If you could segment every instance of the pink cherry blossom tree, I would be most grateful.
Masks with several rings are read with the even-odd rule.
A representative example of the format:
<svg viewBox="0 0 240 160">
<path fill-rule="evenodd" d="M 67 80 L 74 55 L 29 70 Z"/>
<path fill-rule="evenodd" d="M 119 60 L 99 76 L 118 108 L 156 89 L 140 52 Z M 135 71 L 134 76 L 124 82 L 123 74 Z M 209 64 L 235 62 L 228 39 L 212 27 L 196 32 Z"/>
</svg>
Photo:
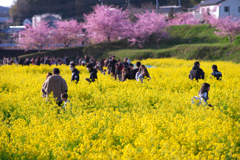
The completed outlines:
<svg viewBox="0 0 240 160">
<path fill-rule="evenodd" d="M 94 11 L 88 15 L 84 15 L 86 22 L 84 27 L 87 29 L 88 35 L 88 36 L 93 43 L 97 43 L 105 41 L 110 42 L 116 40 L 120 38 L 126 38 L 127 34 L 128 36 L 128 28 L 129 24 L 128 15 L 127 11 L 122 11 L 121 9 L 117 8 L 112 8 L 112 6 L 107 6 L 103 5 L 103 6 L 98 5 L 94 7 Z"/>
<path fill-rule="evenodd" d="M 216 28 L 215 34 L 219 35 L 217 36 L 221 36 L 225 37 L 228 36 L 229 39 L 231 43 L 233 42 L 236 36 L 240 34 L 240 19 L 235 18 L 237 17 L 228 16 L 227 17 L 221 18 L 217 19 L 219 20 L 214 20 L 214 23 L 210 21 L 212 26 Z"/>
<path fill-rule="evenodd" d="M 56 30 L 55 28 L 52 34 L 52 37 L 55 45 L 56 44 L 64 44 L 66 48 L 67 47 L 70 45 L 81 44 L 81 43 L 85 38 L 85 33 L 84 35 L 82 31 L 83 27 L 83 25 L 82 23 L 78 23 L 76 20 L 72 20 L 68 21 L 67 20 L 63 21 L 59 21 L 55 22 Z"/>
<path fill-rule="evenodd" d="M 45 46 L 49 46 L 52 44 L 51 33 L 51 27 L 49 27 L 48 22 L 42 21 L 38 23 L 36 23 L 38 24 L 34 27 L 27 25 L 26 24 L 26 29 L 23 31 L 21 31 L 20 30 L 18 39 L 16 39 L 16 44 L 17 42 L 18 46 L 26 48 L 26 50 L 29 50 L 31 48 L 38 49 L 39 53 L 40 51 Z"/>
<path fill-rule="evenodd" d="M 196 20 L 193 14 L 189 12 L 185 13 L 179 13 L 174 15 L 176 16 L 172 19 L 169 19 L 168 22 L 169 24 L 167 25 L 189 25 L 198 24 L 199 22 L 200 21 Z"/>
<path fill-rule="evenodd" d="M 127 41 L 131 42 L 131 45 L 137 44 L 141 47 L 145 44 L 150 42 L 154 39 L 156 39 L 156 41 L 160 41 L 161 39 L 169 37 L 165 29 L 168 23 L 167 23 L 164 15 L 155 13 L 156 12 L 150 12 L 146 11 L 145 13 L 137 14 L 135 14 L 138 20 L 136 22 L 131 32 L 131 38 Z"/>
<path fill-rule="evenodd" d="M 212 24 L 216 23 L 217 19 L 218 20 L 214 14 L 213 15 L 214 10 L 215 12 L 217 8 L 217 6 L 212 9 L 208 8 L 202 8 L 201 13 L 202 11 L 202 20 L 206 23 L 211 25 Z"/>
</svg>

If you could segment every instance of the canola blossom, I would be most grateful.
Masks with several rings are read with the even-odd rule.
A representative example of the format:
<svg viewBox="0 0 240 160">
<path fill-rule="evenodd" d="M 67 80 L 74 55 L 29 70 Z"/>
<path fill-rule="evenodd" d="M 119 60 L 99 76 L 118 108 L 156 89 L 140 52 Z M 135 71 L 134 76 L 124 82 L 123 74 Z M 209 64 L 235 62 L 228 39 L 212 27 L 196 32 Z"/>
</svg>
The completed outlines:
<svg viewBox="0 0 240 160">
<path fill-rule="evenodd" d="M 157 67 L 148 69 L 152 80 L 146 80 L 142 83 L 135 81 L 118 82 L 108 75 L 104 75 L 99 72 L 97 82 L 89 83 L 83 79 L 89 78 L 89 73 L 85 67 L 77 66 L 80 73 L 80 80 L 78 84 L 71 82 L 71 72 L 68 66 L 58 66 L 61 76 L 67 81 L 69 98 L 72 108 L 68 107 L 58 113 L 58 108 L 53 99 L 47 100 L 41 97 L 41 88 L 48 72 L 52 72 L 54 66 L 0 66 L 0 159 L 119 159 L 202 159 L 240 159 L 240 64 L 219 61 L 215 62 L 199 62 L 206 75 L 205 80 L 193 81 L 189 80 L 188 76 L 194 62 L 170 58 L 168 59 L 153 59 L 141 60 L 143 64 Z M 191 98 L 196 95 L 204 82 L 211 84 L 208 103 L 212 104 L 214 108 L 192 105 Z M 215 63 L 223 75 L 222 82 L 210 77 L 211 67 Z"/>
</svg>

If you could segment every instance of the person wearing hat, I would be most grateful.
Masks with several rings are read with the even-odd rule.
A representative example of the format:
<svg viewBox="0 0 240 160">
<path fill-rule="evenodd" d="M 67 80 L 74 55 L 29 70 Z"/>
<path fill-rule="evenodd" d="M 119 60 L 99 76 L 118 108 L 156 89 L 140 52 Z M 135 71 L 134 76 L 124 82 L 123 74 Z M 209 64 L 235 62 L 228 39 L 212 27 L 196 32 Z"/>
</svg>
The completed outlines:
<svg viewBox="0 0 240 160">
<path fill-rule="evenodd" d="M 94 82 L 97 78 L 97 70 L 93 68 L 93 65 L 92 64 L 88 64 L 87 67 L 87 69 L 90 73 L 90 78 L 86 78 L 85 80 L 87 80 L 89 82 Z"/>
<path fill-rule="evenodd" d="M 222 78 L 222 73 L 218 71 L 217 66 L 218 65 L 212 65 L 212 71 L 214 71 L 210 74 L 213 76 L 218 80 L 221 80 Z M 210 78 L 211 78 L 211 77 L 210 76 Z"/>
<path fill-rule="evenodd" d="M 75 81 L 76 83 L 77 84 L 79 80 L 79 73 L 80 73 L 75 67 L 75 63 L 71 63 L 70 65 L 70 69 L 72 72 L 72 76 L 71 81 Z"/>
<path fill-rule="evenodd" d="M 62 102 L 61 98 L 61 94 L 63 93 L 67 93 L 68 89 L 67 83 L 66 82 L 60 75 L 60 70 L 58 68 L 54 68 L 53 71 L 53 75 L 49 76 L 45 81 L 42 87 L 42 92 L 43 90 L 46 94 L 46 96 L 47 98 L 50 93 L 53 93 L 54 98 L 57 100 L 57 103 L 60 107 Z"/>
</svg>

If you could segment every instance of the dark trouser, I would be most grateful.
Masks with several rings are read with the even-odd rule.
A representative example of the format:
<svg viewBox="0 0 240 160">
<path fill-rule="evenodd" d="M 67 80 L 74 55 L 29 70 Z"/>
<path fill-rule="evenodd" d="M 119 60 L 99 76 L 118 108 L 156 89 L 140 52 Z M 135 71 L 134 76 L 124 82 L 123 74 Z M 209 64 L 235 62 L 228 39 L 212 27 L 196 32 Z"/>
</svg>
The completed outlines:
<svg viewBox="0 0 240 160">
<path fill-rule="evenodd" d="M 60 109 L 62 108 L 60 108 L 63 101 L 58 101 L 56 102 L 59 107 L 57 110 L 57 113 L 60 114 Z"/>
<path fill-rule="evenodd" d="M 56 102 L 59 107 L 60 107 L 63 101 L 58 101 Z"/>
</svg>

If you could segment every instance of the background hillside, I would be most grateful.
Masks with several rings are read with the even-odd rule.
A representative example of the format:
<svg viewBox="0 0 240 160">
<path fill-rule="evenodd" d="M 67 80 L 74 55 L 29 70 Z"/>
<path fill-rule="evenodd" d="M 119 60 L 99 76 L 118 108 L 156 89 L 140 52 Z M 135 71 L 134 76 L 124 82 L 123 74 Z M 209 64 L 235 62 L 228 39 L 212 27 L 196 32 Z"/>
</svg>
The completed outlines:
<svg viewBox="0 0 240 160">
<path fill-rule="evenodd" d="M 37 14 L 48 13 L 52 13 L 61 14 L 64 20 L 65 19 L 78 19 L 76 20 L 81 21 L 83 20 L 83 16 L 84 12 L 86 14 L 91 12 L 92 11 L 92 7 L 96 5 L 101 3 L 101 0 L 33 0 L 16 0 L 16 1 L 13 7 L 13 13 L 14 19 L 17 19 L 17 22 L 22 21 L 26 18 L 30 18 L 34 15 Z M 131 6 L 131 7 L 146 8 L 155 8 L 156 0 L 130 0 Z M 125 9 L 127 8 L 128 1 L 126 0 L 103 0 L 103 4 L 118 6 Z M 181 4 L 182 6 L 187 8 L 192 7 L 200 2 L 200 0 L 181 0 Z M 159 0 L 159 6 L 174 5 L 178 5 L 178 0 Z"/>
<path fill-rule="evenodd" d="M 83 56 L 87 54 L 88 55 L 93 55 L 97 59 L 103 59 L 115 54 L 117 58 L 129 57 L 131 60 L 138 59 L 154 58 L 175 57 L 184 59 L 219 60 L 228 60 L 240 63 L 240 37 L 236 37 L 236 39 L 232 45 L 227 38 L 223 38 L 219 37 L 214 33 L 215 29 L 207 25 L 200 24 L 202 25 L 187 25 L 171 26 L 167 28 L 170 35 L 170 39 L 166 41 L 161 41 L 158 43 L 153 43 L 143 48 L 134 48 L 130 47 L 126 40 L 123 40 L 110 43 L 104 43 L 89 45 L 84 47 L 66 48 L 38 53 L 27 54 L 20 57 L 26 58 L 30 58 L 38 56 L 47 56 L 62 57 L 67 56 L 71 59 L 75 59 L 77 55 Z"/>
</svg>

